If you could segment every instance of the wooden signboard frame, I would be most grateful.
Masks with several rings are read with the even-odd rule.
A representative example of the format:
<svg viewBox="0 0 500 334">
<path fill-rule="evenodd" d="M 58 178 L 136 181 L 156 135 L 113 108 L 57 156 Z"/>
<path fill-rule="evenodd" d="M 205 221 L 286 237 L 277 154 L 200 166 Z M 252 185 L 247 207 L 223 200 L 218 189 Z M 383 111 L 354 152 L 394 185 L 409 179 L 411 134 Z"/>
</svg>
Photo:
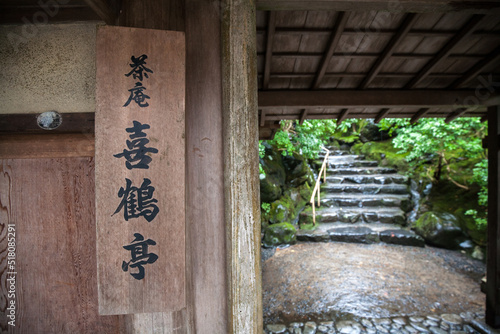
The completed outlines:
<svg viewBox="0 0 500 334">
<path fill-rule="evenodd" d="M 97 76 L 96 145 L 96 195 L 97 257 L 99 312 L 102 315 L 176 311 L 186 306 L 185 290 L 185 95 L 185 37 L 183 32 L 179 32 L 107 26 L 99 28 L 97 36 Z"/>
</svg>

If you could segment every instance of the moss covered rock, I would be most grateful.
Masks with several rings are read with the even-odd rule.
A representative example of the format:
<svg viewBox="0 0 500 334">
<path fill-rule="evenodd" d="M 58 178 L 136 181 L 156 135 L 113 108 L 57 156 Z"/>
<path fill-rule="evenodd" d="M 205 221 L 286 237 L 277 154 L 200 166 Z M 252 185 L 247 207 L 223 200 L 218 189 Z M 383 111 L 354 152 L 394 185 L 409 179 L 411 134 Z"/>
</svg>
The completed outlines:
<svg viewBox="0 0 500 334">
<path fill-rule="evenodd" d="M 296 242 L 296 228 L 292 224 L 285 222 L 282 223 L 269 225 L 265 230 L 265 233 L 263 241 L 263 245 L 266 247 L 274 247 L 280 245 L 292 244 Z"/>
<path fill-rule="evenodd" d="M 266 153 L 265 157 L 260 159 L 260 163 L 265 173 L 260 175 L 260 185 L 261 201 L 267 203 L 272 202 L 280 198 L 282 195 L 286 179 L 286 174 L 285 167 L 283 163 L 282 155 L 273 147 L 266 143 L 263 143 L 266 149 Z"/>
<path fill-rule="evenodd" d="M 429 211 L 425 213 L 413 224 L 413 228 L 417 234 L 423 237 L 428 244 L 439 247 L 449 249 L 459 249 L 459 245 L 467 239 L 462 230 L 459 219 L 454 215 L 449 213 Z"/>
<path fill-rule="evenodd" d="M 314 175 L 312 170 L 309 166 L 306 159 L 303 156 L 296 152 L 294 152 L 292 156 L 283 157 L 283 164 L 285 168 L 286 176 L 286 182 L 289 187 L 297 187 L 306 183 L 313 184 L 314 182 Z"/>
</svg>

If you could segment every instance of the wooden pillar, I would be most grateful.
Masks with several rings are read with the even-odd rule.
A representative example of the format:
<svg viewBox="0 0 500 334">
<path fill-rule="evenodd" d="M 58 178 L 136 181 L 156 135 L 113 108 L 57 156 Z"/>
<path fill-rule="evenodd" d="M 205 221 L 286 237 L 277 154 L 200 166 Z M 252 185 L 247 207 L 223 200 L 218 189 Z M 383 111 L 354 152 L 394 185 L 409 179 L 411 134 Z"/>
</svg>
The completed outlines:
<svg viewBox="0 0 500 334">
<path fill-rule="evenodd" d="M 188 290 L 195 333 L 262 333 L 262 323 L 260 256 L 260 212 L 258 178 L 258 153 L 256 49 L 255 24 L 255 6 L 253 1 L 218 1 L 186 0 L 187 75 L 186 80 L 186 109 L 187 195 L 188 199 L 187 218 L 191 264 L 191 285 Z"/>
<path fill-rule="evenodd" d="M 255 0 L 223 0 L 222 20 L 223 108 L 224 170 L 225 217 L 227 233 L 226 238 L 228 283 L 229 333 L 239 333 L 243 334 L 262 333 L 263 328 L 262 321 L 262 301 L 260 259 L 260 202 L 258 156 L 258 118 L 256 38 L 255 7 Z"/>
<path fill-rule="evenodd" d="M 187 246 L 189 250 L 190 272 L 188 276 L 188 304 L 192 305 L 190 312 L 194 333 L 227 333 L 228 314 L 226 297 L 227 293 L 226 261 L 224 211 L 223 146 L 222 135 L 223 131 L 222 118 L 221 28 L 220 6 L 218 1 L 186 0 L 186 177 L 187 187 L 186 191 L 187 209 L 186 215 L 187 233 Z"/>
<path fill-rule="evenodd" d="M 499 151 L 500 147 L 499 143 L 500 127 L 500 106 L 492 106 L 488 108 L 488 201 L 488 241 L 487 264 L 487 288 L 486 311 L 486 320 L 487 324 L 495 328 L 500 328 L 500 246 L 499 242 L 500 238 L 499 210 L 500 206 L 500 185 L 499 187 L 500 178 Z"/>
<path fill-rule="evenodd" d="M 263 333 L 260 258 L 260 206 L 258 176 L 258 132 L 255 0 L 170 0 L 165 3 L 161 0 L 125 0 L 120 25 L 158 29 L 184 30 L 186 34 L 186 185 L 187 313 L 134 315 L 129 322 L 130 332 L 145 332 L 141 326 L 163 328 L 166 333 Z M 182 16 L 176 19 L 172 11 Z"/>
</svg>

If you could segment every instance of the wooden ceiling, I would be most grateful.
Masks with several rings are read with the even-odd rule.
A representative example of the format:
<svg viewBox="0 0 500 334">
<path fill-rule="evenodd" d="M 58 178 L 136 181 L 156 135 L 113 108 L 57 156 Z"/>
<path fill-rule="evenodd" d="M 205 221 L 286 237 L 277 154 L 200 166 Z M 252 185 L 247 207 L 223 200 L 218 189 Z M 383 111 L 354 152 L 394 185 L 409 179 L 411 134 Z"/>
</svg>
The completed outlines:
<svg viewBox="0 0 500 334">
<path fill-rule="evenodd" d="M 500 1 L 494 0 L 474 1 L 422 0 L 258 0 L 256 18 L 260 124 L 263 129 L 276 127 L 276 122 L 283 119 L 322 119 L 371 118 L 377 121 L 385 117 L 408 117 L 416 121 L 422 117 L 445 117 L 449 121 L 461 116 L 474 116 L 485 117 L 488 105 L 499 104 L 500 70 Z M 162 0 L 41 0 L 0 0 L 0 24 L 24 24 L 44 20 L 43 12 L 51 23 L 97 20 L 119 25 L 123 18 L 131 16 L 147 22 L 147 16 L 156 14 L 155 6 L 141 6 L 152 10 L 139 13 L 133 9 L 137 1 L 152 1 L 165 7 L 167 2 Z M 178 2 L 167 11 L 183 16 L 182 1 Z M 57 3 L 57 7 L 44 8 L 41 4 Z"/>
<path fill-rule="evenodd" d="M 371 118 L 377 121 L 385 117 L 400 117 L 411 118 L 415 121 L 422 117 L 446 117 L 449 122 L 459 116 L 485 116 L 487 105 L 492 103 L 500 85 L 500 15 L 469 12 L 392 12 L 380 10 L 358 11 L 258 11 L 257 16 L 257 41 L 259 88 L 260 126 L 266 127 L 281 119 L 320 119 Z"/>
</svg>

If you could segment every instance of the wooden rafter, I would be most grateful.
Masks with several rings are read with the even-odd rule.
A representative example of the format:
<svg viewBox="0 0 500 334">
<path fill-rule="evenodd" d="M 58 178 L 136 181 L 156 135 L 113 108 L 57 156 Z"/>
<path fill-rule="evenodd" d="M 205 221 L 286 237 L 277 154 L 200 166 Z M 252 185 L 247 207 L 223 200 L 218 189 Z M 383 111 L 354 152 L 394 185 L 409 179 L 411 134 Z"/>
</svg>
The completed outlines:
<svg viewBox="0 0 500 334">
<path fill-rule="evenodd" d="M 417 111 L 411 119 L 410 121 L 412 125 L 413 124 L 417 123 L 419 119 L 424 117 L 429 111 L 429 108 L 422 108 Z"/>
<path fill-rule="evenodd" d="M 349 17 L 349 13 L 339 12 L 332 33 L 327 49 L 321 61 L 313 84 L 311 89 L 317 89 L 319 87 L 328 67 L 331 58 L 337 46 L 345 26 Z"/>
<path fill-rule="evenodd" d="M 450 54 L 454 47 L 471 34 L 485 16 L 483 15 L 475 14 L 465 25 L 441 50 L 437 53 L 435 57 L 426 64 L 419 72 L 405 87 L 406 89 L 410 89 L 414 88 L 432 72 L 440 62 Z"/>
<path fill-rule="evenodd" d="M 117 15 L 106 0 L 84 0 L 87 5 L 105 22 L 110 25 L 112 25 L 116 24 L 117 16 Z"/>
<path fill-rule="evenodd" d="M 446 0 L 407 0 L 403 1 L 385 0 L 373 0 L 371 1 L 361 0 L 266 0 L 256 0 L 257 10 L 323 10 L 346 11 L 387 11 L 396 12 L 433 13 L 440 12 L 440 13 L 461 11 L 471 13 L 491 14 L 500 13 L 500 3 L 495 0 L 476 1 L 464 0 L 458 0 L 454 1 Z"/>
<path fill-rule="evenodd" d="M 490 53 L 487 57 L 480 61 L 476 64 L 470 69 L 460 78 L 455 81 L 449 88 L 454 89 L 461 88 L 470 81 L 477 77 L 484 69 L 500 59 L 500 47 L 497 47 L 494 51 Z"/>
<path fill-rule="evenodd" d="M 269 13 L 267 33 L 266 50 L 264 70 L 263 89 L 268 89 L 269 85 L 270 75 L 271 71 L 272 49 L 275 32 L 276 12 L 272 11 Z"/>
<path fill-rule="evenodd" d="M 259 108 L 298 108 L 296 109 L 338 107 L 342 108 L 351 107 L 362 107 L 366 108 L 375 107 L 381 108 L 400 107 L 417 107 L 421 108 L 438 107 L 467 107 L 466 102 L 470 96 L 474 96 L 475 90 L 319 90 L 315 91 L 305 90 L 291 90 L 289 91 L 263 91 L 259 92 Z M 482 103 L 478 107 L 490 105 L 497 96 L 492 94 L 490 98 L 480 101 Z"/>
<path fill-rule="evenodd" d="M 449 123 L 458 118 L 464 115 L 468 110 L 467 108 L 460 108 L 452 112 L 446 117 L 445 122 L 445 123 Z"/>
<path fill-rule="evenodd" d="M 345 108 L 343 109 L 342 109 L 338 118 L 337 119 L 337 125 L 340 125 L 347 117 L 349 113 L 349 109 Z"/>
<path fill-rule="evenodd" d="M 374 123 L 378 123 L 390 113 L 390 109 L 388 108 L 382 108 L 379 112 L 374 120 Z"/>
<path fill-rule="evenodd" d="M 377 75 L 380 71 L 384 65 L 390 58 L 400 43 L 406 36 L 408 32 L 412 27 L 417 20 L 419 16 L 413 13 L 406 14 L 406 16 L 400 28 L 397 32 L 391 39 L 385 48 L 372 67 L 367 75 L 362 82 L 359 88 L 362 89 L 366 89 Z"/>
<path fill-rule="evenodd" d="M 303 109 L 300 116 L 299 125 L 302 125 L 306 118 L 308 113 L 308 110 L 307 109 Z"/>
</svg>

